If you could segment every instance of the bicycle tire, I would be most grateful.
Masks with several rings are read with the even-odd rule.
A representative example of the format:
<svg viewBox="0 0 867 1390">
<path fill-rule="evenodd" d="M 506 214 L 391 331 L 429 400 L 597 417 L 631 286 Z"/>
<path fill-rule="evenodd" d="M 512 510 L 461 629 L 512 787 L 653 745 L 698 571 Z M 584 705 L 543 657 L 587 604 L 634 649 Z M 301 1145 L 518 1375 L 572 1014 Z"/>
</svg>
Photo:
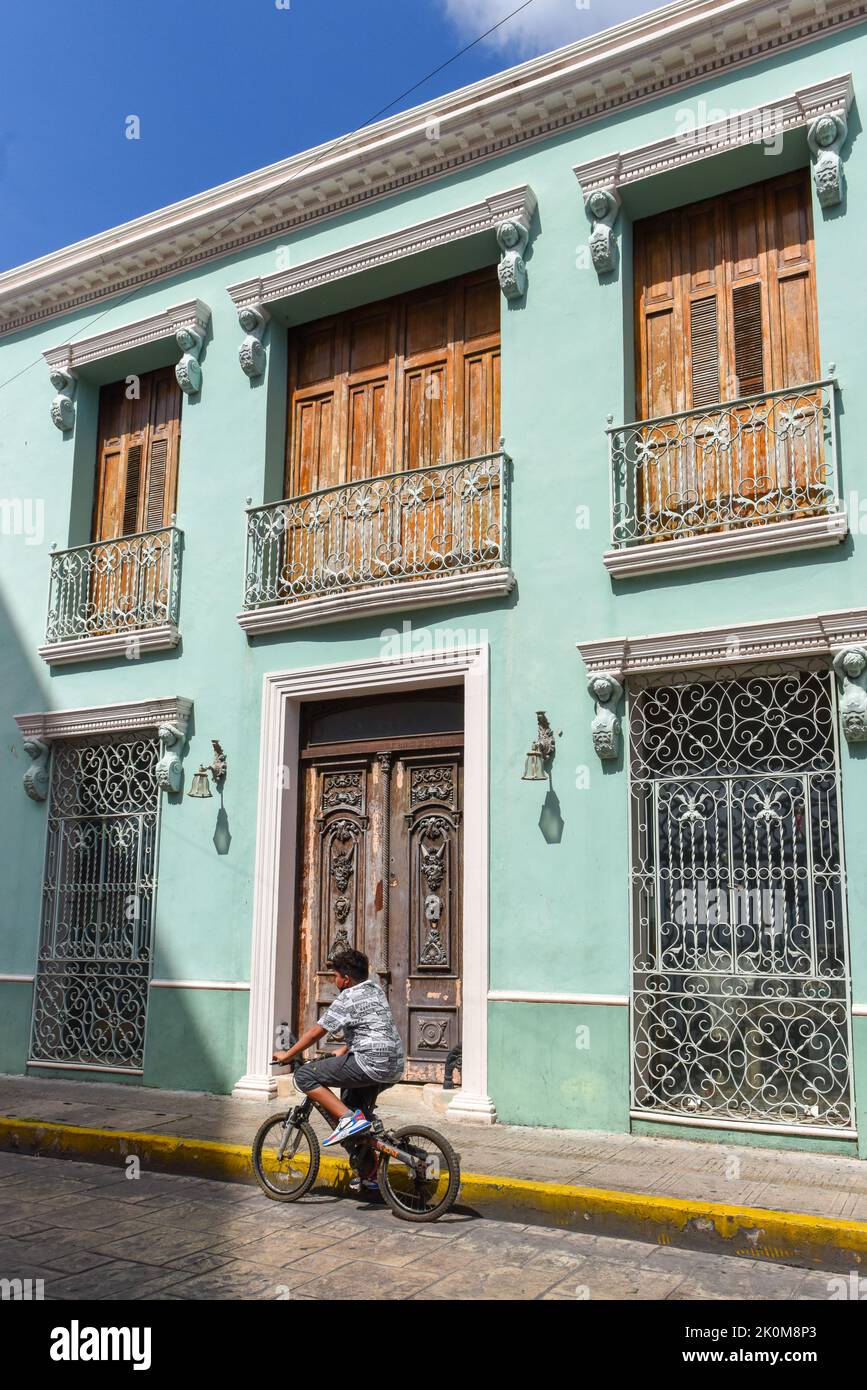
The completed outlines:
<svg viewBox="0 0 867 1390">
<path fill-rule="evenodd" d="M 460 1185 L 460 1166 L 457 1154 L 444 1136 L 434 1129 L 417 1125 L 410 1125 L 390 1132 L 389 1136 L 399 1147 L 401 1140 L 413 1138 L 427 1140 L 436 1146 L 445 1159 L 448 1173 L 448 1182 L 444 1193 L 434 1206 L 420 1211 L 406 1205 L 389 1181 L 389 1167 L 396 1162 L 388 1155 L 382 1154 L 379 1167 L 379 1179 L 382 1196 L 396 1216 L 403 1220 L 418 1223 L 430 1222 L 439 1219 L 449 1211 L 457 1198 Z"/>
<path fill-rule="evenodd" d="M 263 1192 L 272 1200 L 289 1202 L 297 1200 L 308 1192 L 314 1184 L 318 1175 L 320 1163 L 320 1150 L 317 1137 L 312 1127 L 306 1121 L 296 1126 L 306 1143 L 309 1155 L 307 1172 L 296 1187 L 289 1191 L 281 1190 L 270 1181 L 267 1167 L 263 1159 L 263 1152 L 266 1140 L 271 1131 L 284 1126 L 288 1114 L 271 1115 L 262 1123 L 254 1139 L 252 1149 L 252 1167 L 258 1183 Z"/>
</svg>

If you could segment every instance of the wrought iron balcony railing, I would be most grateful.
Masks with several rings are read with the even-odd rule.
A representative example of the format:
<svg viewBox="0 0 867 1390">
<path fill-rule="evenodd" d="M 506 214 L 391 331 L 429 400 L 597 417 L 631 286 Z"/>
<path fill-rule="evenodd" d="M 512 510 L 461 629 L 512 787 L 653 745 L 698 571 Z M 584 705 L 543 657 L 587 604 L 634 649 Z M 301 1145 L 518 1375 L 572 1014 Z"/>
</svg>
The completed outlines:
<svg viewBox="0 0 867 1390">
<path fill-rule="evenodd" d="M 244 607 L 249 610 L 363 588 L 487 569 L 508 564 L 508 520 L 509 457 L 502 451 L 448 464 L 371 477 L 248 510 Z"/>
<path fill-rule="evenodd" d="M 608 427 L 613 547 L 620 548 L 838 512 L 834 377 L 817 382 L 685 411 L 662 418 Z"/>
<path fill-rule="evenodd" d="M 178 622 L 180 551 L 180 532 L 174 524 L 164 528 L 52 552 L 46 640 L 49 645 L 86 638 L 142 630 Z"/>
</svg>

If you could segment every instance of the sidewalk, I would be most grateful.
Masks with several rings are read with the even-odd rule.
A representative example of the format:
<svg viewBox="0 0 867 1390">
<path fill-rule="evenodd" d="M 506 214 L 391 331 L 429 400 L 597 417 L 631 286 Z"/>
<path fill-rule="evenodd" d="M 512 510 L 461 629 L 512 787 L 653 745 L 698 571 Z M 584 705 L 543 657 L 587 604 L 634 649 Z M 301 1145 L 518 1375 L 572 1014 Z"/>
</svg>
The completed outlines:
<svg viewBox="0 0 867 1390">
<path fill-rule="evenodd" d="M 687 1246 L 823 1268 L 867 1267 L 867 1161 L 779 1150 L 591 1132 L 455 1123 L 424 1103 L 412 1087 L 396 1087 L 384 1094 L 378 1109 L 387 1126 L 414 1122 L 435 1127 L 449 1138 L 462 1157 L 461 1203 L 486 1215 Z M 288 1108 L 285 1097 L 268 1105 L 217 1096 L 118 1085 L 0 1076 L 0 1149 L 120 1162 L 127 1153 L 139 1153 L 144 1166 L 249 1182 L 249 1147 L 256 1129 L 267 1112 Z M 324 1161 L 321 1181 L 342 1185 L 347 1173 L 341 1160 Z"/>
</svg>

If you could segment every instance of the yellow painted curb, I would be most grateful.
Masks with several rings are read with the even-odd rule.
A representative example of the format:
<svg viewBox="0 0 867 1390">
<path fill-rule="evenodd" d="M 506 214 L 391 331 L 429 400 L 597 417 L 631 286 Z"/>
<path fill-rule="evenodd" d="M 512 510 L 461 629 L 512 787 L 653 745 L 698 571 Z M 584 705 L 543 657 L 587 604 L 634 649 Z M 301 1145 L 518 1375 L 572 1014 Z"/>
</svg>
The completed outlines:
<svg viewBox="0 0 867 1390">
<path fill-rule="evenodd" d="M 474 1173 L 462 1173 L 460 1200 L 464 1205 L 572 1229 L 703 1248 L 768 1260 L 840 1267 L 867 1263 L 867 1223 L 798 1213 Z M 69 1124 L 0 1116 L 0 1150 L 123 1164 L 131 1155 L 153 1170 L 229 1181 L 254 1182 L 249 1146 L 161 1134 L 82 1127 Z M 320 1173 L 325 1184 L 343 1189 L 350 1173 L 346 1160 L 323 1154 Z"/>
</svg>

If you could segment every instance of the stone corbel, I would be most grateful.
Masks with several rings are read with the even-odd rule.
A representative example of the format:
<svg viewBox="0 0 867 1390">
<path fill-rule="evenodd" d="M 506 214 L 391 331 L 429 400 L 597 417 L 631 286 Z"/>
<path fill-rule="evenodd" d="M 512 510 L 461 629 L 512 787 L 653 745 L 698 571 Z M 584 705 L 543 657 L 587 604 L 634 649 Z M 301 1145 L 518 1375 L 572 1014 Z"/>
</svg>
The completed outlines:
<svg viewBox="0 0 867 1390">
<path fill-rule="evenodd" d="M 155 770 L 157 783 L 163 792 L 174 793 L 180 791 L 182 768 L 180 753 L 186 737 L 186 729 L 179 725 L 166 723 L 159 726 L 158 731 L 162 751 Z"/>
<path fill-rule="evenodd" d="M 242 307 L 238 312 L 238 320 L 246 335 L 239 348 L 239 362 L 244 373 L 251 379 L 261 376 L 265 372 L 266 360 L 266 353 L 262 340 L 269 314 L 263 304 L 254 306 Z"/>
<path fill-rule="evenodd" d="M 204 343 L 204 335 L 188 327 L 181 327 L 174 335 L 183 355 L 175 367 L 176 379 L 182 391 L 189 396 L 200 392 L 202 382 L 202 369 L 199 359 Z"/>
<path fill-rule="evenodd" d="M 592 224 L 589 241 L 592 262 L 598 274 L 610 273 L 615 267 L 616 249 L 616 240 L 613 228 L 621 208 L 621 197 L 614 186 L 606 188 L 596 189 L 585 198 L 585 211 Z"/>
<path fill-rule="evenodd" d="M 819 203 L 824 208 L 838 205 L 842 199 L 843 179 L 841 149 L 848 133 L 848 125 L 845 111 L 831 114 L 822 114 L 809 125 L 807 135 L 808 143 L 813 159 L 813 178 Z"/>
<path fill-rule="evenodd" d="M 501 289 L 507 301 L 517 301 L 526 295 L 528 281 L 524 255 L 529 239 L 529 226 L 526 220 L 511 218 L 499 223 L 496 230 L 497 241 L 501 254 L 498 269 L 498 276 Z"/>
<path fill-rule="evenodd" d="M 31 766 L 25 772 L 22 780 L 26 794 L 34 801 L 44 801 L 47 796 L 49 784 L 49 772 L 50 744 L 33 736 L 22 739 L 25 751 L 33 761 Z"/>
<path fill-rule="evenodd" d="M 602 761 L 614 760 L 620 755 L 621 727 L 616 710 L 623 693 L 623 687 L 621 677 L 610 672 L 601 672 L 589 676 L 588 690 L 595 702 L 595 715 L 591 727 L 592 739 L 595 751 Z"/>
<path fill-rule="evenodd" d="M 867 648 L 860 646 L 849 646 L 837 652 L 833 658 L 833 666 L 838 678 L 841 690 L 840 713 L 844 735 L 849 743 L 867 743 Z"/>
<path fill-rule="evenodd" d="M 49 374 L 51 383 L 57 393 L 51 401 L 50 412 L 52 421 L 57 428 L 63 432 L 72 431 L 75 423 L 75 408 L 74 399 L 77 383 L 75 376 L 70 370 L 65 370 L 59 367 L 53 367 Z"/>
</svg>

